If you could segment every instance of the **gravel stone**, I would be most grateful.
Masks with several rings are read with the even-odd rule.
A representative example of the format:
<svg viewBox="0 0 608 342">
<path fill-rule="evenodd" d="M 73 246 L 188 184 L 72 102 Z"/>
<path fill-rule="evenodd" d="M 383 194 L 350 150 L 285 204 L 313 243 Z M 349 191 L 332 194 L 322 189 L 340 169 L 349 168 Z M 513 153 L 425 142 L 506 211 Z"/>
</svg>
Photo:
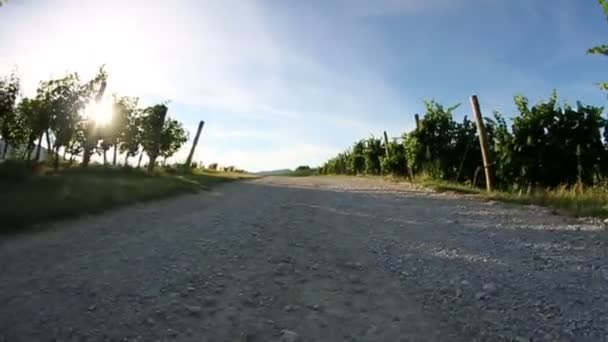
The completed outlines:
<svg viewBox="0 0 608 342">
<path fill-rule="evenodd" d="M 281 332 L 281 337 L 280 341 L 283 342 L 297 342 L 301 339 L 299 339 L 299 335 L 295 332 L 288 330 L 284 330 L 282 331 Z"/>
<path fill-rule="evenodd" d="M 289 338 L 304 341 L 535 341 L 607 341 L 608 332 L 608 232 L 602 220 L 570 219 L 540 207 L 478 201 L 474 197 L 446 193 L 440 194 L 407 184 L 360 177 L 271 177 L 225 184 L 208 191 L 43 225 L 24 234 L 0 236 L 0 313 L 0 341 L 167 341 L 171 340 L 204 341 L 274 341 Z"/>
</svg>

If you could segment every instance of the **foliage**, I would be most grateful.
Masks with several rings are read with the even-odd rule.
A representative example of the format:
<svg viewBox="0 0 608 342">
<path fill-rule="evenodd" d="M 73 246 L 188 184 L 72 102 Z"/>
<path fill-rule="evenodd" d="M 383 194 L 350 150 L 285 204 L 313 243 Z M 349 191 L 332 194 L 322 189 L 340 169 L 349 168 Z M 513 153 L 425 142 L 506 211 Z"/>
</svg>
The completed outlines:
<svg viewBox="0 0 608 342">
<path fill-rule="evenodd" d="M 218 163 L 212 163 L 208 165 L 207 168 L 207 169 L 212 170 L 217 170 L 218 168 Z"/>
<path fill-rule="evenodd" d="M 389 156 L 381 159 L 381 166 L 382 174 L 390 174 L 394 175 L 403 176 L 407 175 L 407 170 L 405 148 L 404 144 L 398 143 L 397 141 L 393 141 L 388 143 L 388 148 Z"/>
<path fill-rule="evenodd" d="M 97 213 L 113 207 L 144 201 L 167 197 L 179 193 L 193 193 L 218 183 L 242 178 L 240 176 L 218 173 L 191 172 L 187 174 L 177 173 L 172 175 L 159 171 L 151 173 L 129 168 L 115 169 L 93 166 L 86 169 L 78 167 L 62 169 L 53 174 L 42 174 L 33 168 L 41 169 L 43 165 L 33 165 L 18 161 L 7 161 L 0 165 L 0 233 L 41 222 L 90 213 Z M 8 172 L 22 178 L 18 182 L 3 176 Z M 36 174 L 36 177 L 23 177 L 28 174 Z"/>
<path fill-rule="evenodd" d="M 160 150 L 161 137 L 166 115 L 168 110 L 167 106 L 163 104 L 152 106 L 145 109 L 142 118 L 142 145 L 149 158 L 148 170 L 151 171 L 154 169 Z"/>
<path fill-rule="evenodd" d="M 26 179 L 31 175 L 35 174 L 38 169 L 35 164 L 30 164 L 20 160 L 7 160 L 0 164 L 0 179 L 7 181 L 13 182 L 18 181 L 22 181 Z"/>
<path fill-rule="evenodd" d="M 494 113 L 494 119 L 484 118 L 497 181 L 502 188 L 532 189 L 536 187 L 555 187 L 562 184 L 572 185 L 577 184 L 592 185 L 605 180 L 608 175 L 608 121 L 602 117 L 603 108 L 582 105 L 578 103 L 576 107 L 558 105 L 557 93 L 553 93 L 549 100 L 530 106 L 528 99 L 517 95 L 514 100 L 519 112 L 513 119 L 511 127 L 500 113 Z M 435 180 L 464 183 L 479 186 L 483 185 L 481 152 L 475 124 L 465 117 L 460 123 L 453 120 L 453 113 L 459 106 L 445 108 L 433 100 L 425 103 L 426 113 L 421 119 L 419 128 L 403 135 L 403 142 L 392 141 L 388 145 L 388 158 L 379 139 L 371 138 L 357 142 L 354 147 L 327 161 L 320 169 L 323 174 L 389 174 L 405 176 L 408 168 L 416 175 L 425 175 Z M 361 172 L 361 161 L 366 168 Z M 380 160 L 380 173 L 377 167 Z"/>
<path fill-rule="evenodd" d="M 103 155 L 104 164 L 107 164 L 107 150 L 114 149 L 112 164 L 116 165 L 118 152 L 124 154 L 126 167 L 130 158 L 144 151 L 150 156 L 149 170 L 152 171 L 158 157 L 168 158 L 174 155 L 188 140 L 188 135 L 180 122 L 174 119 L 164 119 L 169 108 L 164 104 L 158 104 L 142 109 L 138 107 L 138 98 L 114 95 L 110 121 L 106 124 L 101 124 L 95 120 L 96 111 L 103 110 L 100 104 L 104 95 L 108 76 L 103 65 L 91 80 L 82 83 L 77 73 L 68 73 L 63 77 L 41 82 L 34 97 L 19 99 L 19 79 L 14 73 L 7 77 L 0 79 L 0 137 L 20 153 L 11 153 L 13 158 L 32 159 L 32 152 L 36 149 L 36 161 L 40 153 L 42 140 L 45 135 L 54 156 L 54 170 L 59 171 L 61 150 L 66 160 L 69 153 L 70 165 L 76 158 L 81 157 L 83 167 L 88 166 L 92 154 L 97 152 Z M 4 157 L 6 149 L 0 152 L 0 157 Z"/>
<path fill-rule="evenodd" d="M 599 55 L 608 56 L 608 45 L 601 45 L 591 48 L 587 51 L 588 54 L 592 54 Z M 602 8 L 603 11 L 607 18 L 608 18 L 608 0 L 598 0 L 598 2 Z M 601 82 L 597 85 L 599 85 L 600 89 L 607 91 L 608 91 L 608 82 Z"/>
<path fill-rule="evenodd" d="M 16 110 L 16 104 L 17 98 L 20 88 L 20 79 L 13 73 L 8 77 L 0 79 L 0 135 L 6 143 L 4 151 L 0 151 L 0 157 L 4 158 L 6 150 L 9 145 L 17 146 L 22 143 L 24 139 L 22 127 L 23 123 Z"/>
<path fill-rule="evenodd" d="M 55 160 L 54 169 L 57 170 L 59 165 L 59 148 L 68 146 L 76 134 L 76 130 L 81 119 L 81 114 L 87 102 L 87 95 L 85 89 L 81 83 L 77 74 L 68 74 L 64 78 L 42 82 L 39 88 L 39 96 L 42 106 L 41 112 L 45 114 L 44 125 L 49 127 L 55 138 L 54 144 L 55 154 Z"/>
<path fill-rule="evenodd" d="M 174 119 L 168 118 L 165 122 L 162 129 L 160 139 L 159 155 L 165 159 L 165 160 L 173 155 L 187 142 L 188 138 L 188 134 L 185 130 L 180 122 Z"/>
</svg>

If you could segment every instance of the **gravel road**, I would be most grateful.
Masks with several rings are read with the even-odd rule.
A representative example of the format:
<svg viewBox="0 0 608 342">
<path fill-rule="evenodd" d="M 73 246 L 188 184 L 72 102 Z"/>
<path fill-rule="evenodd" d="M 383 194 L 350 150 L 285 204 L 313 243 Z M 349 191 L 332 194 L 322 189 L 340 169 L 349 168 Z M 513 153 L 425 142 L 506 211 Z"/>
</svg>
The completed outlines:
<svg viewBox="0 0 608 342">
<path fill-rule="evenodd" d="M 601 225 L 557 216 L 544 209 L 478 201 L 466 197 L 416 190 L 404 185 L 363 178 L 329 177 L 286 178 L 270 177 L 257 180 L 226 184 L 209 191 L 49 225 L 42 230 L 0 239 L 0 341 L 331 341 L 608 341 L 608 235 Z"/>
</svg>

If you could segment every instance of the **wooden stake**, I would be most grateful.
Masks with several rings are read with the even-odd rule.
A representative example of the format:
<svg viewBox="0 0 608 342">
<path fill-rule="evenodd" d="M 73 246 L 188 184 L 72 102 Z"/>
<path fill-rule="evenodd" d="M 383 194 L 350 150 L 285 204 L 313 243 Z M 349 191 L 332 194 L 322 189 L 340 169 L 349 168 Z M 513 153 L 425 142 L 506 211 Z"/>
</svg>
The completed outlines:
<svg viewBox="0 0 608 342">
<path fill-rule="evenodd" d="M 192 147 L 190 152 L 186 161 L 186 167 L 190 167 L 194 153 L 198 143 L 200 135 L 204 125 L 204 121 L 200 121 L 195 138 L 194 139 Z"/>
<path fill-rule="evenodd" d="M 388 140 L 388 136 L 386 131 L 384 131 L 384 135 L 385 149 L 385 154 L 386 158 L 388 158 L 390 157 L 389 152 Z"/>
<path fill-rule="evenodd" d="M 478 130 L 479 139 L 481 148 L 484 167 L 485 171 L 486 185 L 487 191 L 489 192 L 493 191 L 492 164 L 490 153 L 490 149 L 487 134 L 482 116 L 478 99 L 476 95 L 474 95 L 470 98 L 472 109 Z"/>
</svg>

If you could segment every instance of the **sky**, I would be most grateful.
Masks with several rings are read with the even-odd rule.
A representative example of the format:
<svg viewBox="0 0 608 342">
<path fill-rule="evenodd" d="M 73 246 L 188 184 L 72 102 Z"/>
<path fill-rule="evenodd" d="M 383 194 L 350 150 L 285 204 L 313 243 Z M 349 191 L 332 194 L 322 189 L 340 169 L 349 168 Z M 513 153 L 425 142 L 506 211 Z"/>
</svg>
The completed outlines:
<svg viewBox="0 0 608 342">
<path fill-rule="evenodd" d="M 470 114 L 469 96 L 478 94 L 485 116 L 497 110 L 507 116 L 514 115 L 513 95 L 524 94 L 533 102 L 548 98 L 554 88 L 566 102 L 605 106 L 606 95 L 597 89 L 596 83 L 608 80 L 608 58 L 585 55 L 587 48 L 608 42 L 608 23 L 595 0 L 293 0 L 10 0 L 0 8 L 0 76 L 16 68 L 22 80 L 24 96 L 33 95 L 39 81 L 74 71 L 88 78 L 104 63 L 109 73 L 108 93 L 139 97 L 143 105 L 169 100 L 169 115 L 182 121 L 193 137 L 200 119 L 206 121 L 195 158 L 206 164 L 216 162 L 255 171 L 319 165 L 357 140 L 371 135 L 380 136 L 385 129 L 393 138 L 414 127 L 414 113 L 424 113 L 424 100 L 434 99 L 443 105 L 464 104 L 456 111 L 456 120 Z M 183 161 L 186 149 L 174 157 Z"/>
</svg>

